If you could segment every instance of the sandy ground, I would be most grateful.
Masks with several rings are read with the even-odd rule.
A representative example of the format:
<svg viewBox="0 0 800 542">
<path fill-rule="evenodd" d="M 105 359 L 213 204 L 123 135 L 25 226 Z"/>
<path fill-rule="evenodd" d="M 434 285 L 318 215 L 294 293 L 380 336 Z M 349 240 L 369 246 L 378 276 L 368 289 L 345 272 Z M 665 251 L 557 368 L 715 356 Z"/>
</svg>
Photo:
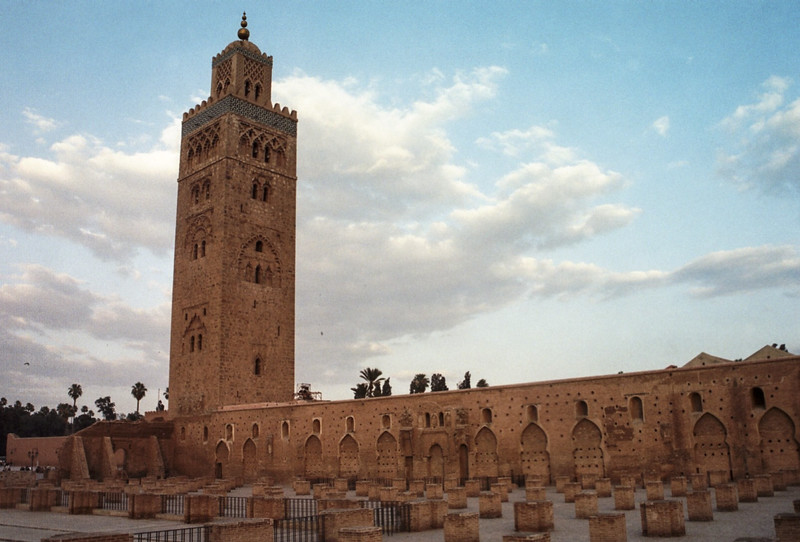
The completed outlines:
<svg viewBox="0 0 800 542">
<path fill-rule="evenodd" d="M 32 512 L 21 510 L 0 510 L 0 540 L 35 542 L 54 535 L 72 532 L 136 532 L 182 528 L 188 526 L 180 522 L 161 520 L 132 520 L 125 518 L 95 515 L 70 515 L 46 512 Z M 686 522 L 686 536 L 679 539 L 688 542 L 722 542 L 775 540 L 774 519 L 775 514 L 793 512 L 793 500 L 800 500 L 800 487 L 791 487 L 786 491 L 776 492 L 774 497 L 761 497 L 757 503 L 740 503 L 738 512 L 714 512 L 714 520 L 710 522 Z M 548 488 L 546 497 L 554 503 L 554 518 L 555 528 L 551 533 L 552 542 L 589 541 L 589 520 L 576 519 L 574 505 L 565 502 L 562 494 L 556 493 L 554 488 Z M 524 501 L 524 490 L 518 488 L 509 497 L 509 502 L 503 504 L 503 518 L 480 520 L 480 539 L 487 542 L 501 541 L 503 535 L 514 534 L 513 501 Z M 636 510 L 625 511 L 628 542 L 651 541 L 656 538 L 642 536 L 638 505 Z M 415 533 L 404 533 L 383 537 L 396 542 L 411 541 L 427 542 L 444 541 L 442 529 Z M 614 501 L 611 497 L 598 499 L 600 513 L 621 513 L 614 510 Z M 478 498 L 469 498 L 467 511 L 478 512 Z M 251 488 L 243 487 L 233 491 L 232 495 L 251 495 Z M 637 504 L 645 500 L 645 490 L 639 489 L 636 493 Z"/>
</svg>

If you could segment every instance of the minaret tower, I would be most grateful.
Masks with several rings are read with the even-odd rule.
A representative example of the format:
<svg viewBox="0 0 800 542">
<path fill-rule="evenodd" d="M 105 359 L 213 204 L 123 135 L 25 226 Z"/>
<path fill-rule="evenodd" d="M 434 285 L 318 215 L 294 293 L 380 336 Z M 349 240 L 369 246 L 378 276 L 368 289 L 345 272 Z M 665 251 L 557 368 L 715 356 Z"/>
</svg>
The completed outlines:
<svg viewBox="0 0 800 542">
<path fill-rule="evenodd" d="M 250 41 L 244 14 L 237 38 L 212 60 L 211 97 L 183 115 L 176 223 L 169 382 L 171 416 L 195 415 L 210 412 L 225 406 L 290 401 L 294 390 L 294 342 L 296 175 L 296 141 L 297 113 L 271 103 L 272 59 Z"/>
</svg>

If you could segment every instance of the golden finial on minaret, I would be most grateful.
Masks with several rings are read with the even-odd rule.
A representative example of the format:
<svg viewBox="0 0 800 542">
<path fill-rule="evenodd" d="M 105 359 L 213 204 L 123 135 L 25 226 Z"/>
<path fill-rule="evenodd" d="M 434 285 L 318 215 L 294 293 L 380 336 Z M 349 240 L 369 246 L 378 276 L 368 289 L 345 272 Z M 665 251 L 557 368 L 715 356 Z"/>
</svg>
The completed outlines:
<svg viewBox="0 0 800 542">
<path fill-rule="evenodd" d="M 246 12 L 243 12 L 242 20 L 241 23 L 241 27 L 238 31 L 237 35 L 240 40 L 245 40 L 245 41 L 249 39 L 249 30 L 247 30 Z"/>
</svg>

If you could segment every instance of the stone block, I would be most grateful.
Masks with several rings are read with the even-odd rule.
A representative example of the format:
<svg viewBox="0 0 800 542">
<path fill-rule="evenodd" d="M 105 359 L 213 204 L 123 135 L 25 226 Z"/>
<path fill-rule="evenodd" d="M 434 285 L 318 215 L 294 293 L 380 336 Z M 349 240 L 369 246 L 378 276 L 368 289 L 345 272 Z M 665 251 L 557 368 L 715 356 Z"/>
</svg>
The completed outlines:
<svg viewBox="0 0 800 542">
<path fill-rule="evenodd" d="M 573 503 L 575 498 L 576 494 L 581 491 L 581 484 L 577 482 L 570 482 L 565 484 L 563 488 L 564 498 L 564 503 Z"/>
<path fill-rule="evenodd" d="M 369 497 L 369 488 L 372 481 L 362 480 L 357 480 L 355 484 L 355 493 L 357 497 Z"/>
<path fill-rule="evenodd" d="M 689 475 L 689 479 L 693 490 L 697 490 L 706 489 L 709 487 L 708 481 L 708 477 L 706 473 L 694 473 Z"/>
<path fill-rule="evenodd" d="M 509 492 L 507 483 L 502 482 L 498 482 L 496 483 L 490 484 L 490 490 L 499 494 L 502 502 L 508 502 L 508 496 Z"/>
<path fill-rule="evenodd" d="M 774 516 L 774 523 L 777 542 L 795 542 L 800 540 L 800 514 L 795 514 L 783 513 Z"/>
<path fill-rule="evenodd" d="M 571 481 L 571 477 L 561 475 L 563 476 L 555 476 L 555 485 L 557 493 L 563 493 L 565 485 Z"/>
<path fill-rule="evenodd" d="M 323 518 L 322 524 L 324 527 L 323 539 L 327 542 L 339 542 L 339 533 L 342 528 L 351 527 L 369 527 L 374 526 L 373 515 L 372 510 L 360 508 L 358 509 L 343 510 L 339 509 L 326 510 L 319 513 L 320 517 Z"/>
<path fill-rule="evenodd" d="M 479 542 L 480 538 L 479 533 L 479 514 L 472 512 L 462 512 L 460 513 L 449 513 L 445 516 L 444 525 L 444 542 Z"/>
<path fill-rule="evenodd" d="M 601 514 L 593 516 L 589 518 L 589 542 L 627 542 L 627 531 L 625 514 L 615 514 Z"/>
<path fill-rule="evenodd" d="M 740 502 L 758 502 L 758 497 L 755 480 L 751 478 L 737 480 L 738 500 Z"/>
<path fill-rule="evenodd" d="M 469 479 L 464 482 L 464 488 L 466 489 L 466 493 L 467 497 L 478 497 L 481 491 L 481 487 L 480 480 L 474 479 Z"/>
<path fill-rule="evenodd" d="M 526 501 L 533 501 L 546 500 L 546 488 L 539 486 L 526 486 L 525 491 Z"/>
<path fill-rule="evenodd" d="M 413 493 L 416 497 L 425 497 L 425 484 L 424 480 L 413 480 L 409 482 L 409 491 Z"/>
<path fill-rule="evenodd" d="M 161 513 L 161 508 L 162 496 L 157 494 L 143 493 L 129 494 L 128 509 L 128 516 L 132 519 L 150 519 Z"/>
<path fill-rule="evenodd" d="M 297 496 L 303 495 L 311 495 L 311 485 L 310 481 L 306 480 L 295 480 L 293 483 L 293 488 Z"/>
<path fill-rule="evenodd" d="M 284 519 L 285 515 L 285 500 L 282 498 L 255 496 L 248 499 L 249 513 L 249 518 L 268 518 L 276 520 Z"/>
<path fill-rule="evenodd" d="M 598 497 L 603 498 L 612 496 L 612 484 L 610 478 L 598 478 L 595 483 L 595 489 Z"/>
<path fill-rule="evenodd" d="M 442 484 L 427 484 L 425 488 L 425 497 L 428 499 L 442 499 L 444 494 Z"/>
<path fill-rule="evenodd" d="M 689 521 L 713 521 L 712 500 L 710 490 L 706 489 L 707 490 L 692 491 L 686 494 L 688 515 Z"/>
<path fill-rule="evenodd" d="M 647 501 L 654 501 L 663 500 L 665 496 L 664 493 L 664 486 L 662 481 L 658 480 L 650 480 L 645 482 L 646 495 Z"/>
<path fill-rule="evenodd" d="M 581 488 L 585 490 L 591 490 L 595 489 L 596 482 L 599 477 L 597 474 L 583 474 L 580 478 Z"/>
<path fill-rule="evenodd" d="M 616 486 L 614 489 L 614 494 L 615 510 L 631 510 L 635 509 L 635 489 L 631 486 Z"/>
<path fill-rule="evenodd" d="M 551 542 L 550 532 L 544 532 L 540 533 L 520 534 L 503 535 L 502 542 Z"/>
<path fill-rule="evenodd" d="M 381 487 L 379 493 L 378 497 L 380 501 L 389 502 L 393 502 L 398 500 L 398 496 L 399 490 L 395 487 Z"/>
<path fill-rule="evenodd" d="M 634 491 L 637 486 L 638 481 L 638 477 L 631 475 L 624 475 L 620 477 L 620 486 L 626 486 L 634 488 Z"/>
<path fill-rule="evenodd" d="M 379 542 L 383 540 L 382 528 L 375 526 L 362 526 L 360 527 L 345 527 L 339 530 L 339 542 Z"/>
<path fill-rule="evenodd" d="M 502 502 L 500 494 L 494 491 L 485 491 L 479 493 L 479 514 L 480 518 L 498 518 L 502 517 Z"/>
<path fill-rule="evenodd" d="M 717 511 L 727 512 L 728 511 L 737 511 L 739 501 L 737 488 L 737 484 L 730 483 L 728 484 L 722 484 L 715 487 L 716 507 Z"/>
<path fill-rule="evenodd" d="M 189 494 L 184 497 L 184 523 L 204 523 L 209 522 L 219 514 L 219 497 L 217 495 L 197 494 Z"/>
<path fill-rule="evenodd" d="M 753 477 L 756 483 L 756 489 L 758 497 L 770 497 L 774 496 L 774 490 L 771 476 L 768 474 L 763 474 L 761 475 L 757 475 Z"/>
<path fill-rule="evenodd" d="M 688 489 L 688 479 L 683 476 L 675 476 L 670 479 L 670 493 L 672 497 L 681 497 L 686 496 Z"/>
<path fill-rule="evenodd" d="M 729 471 L 725 470 L 713 470 L 708 472 L 708 482 L 710 486 L 714 487 L 720 484 L 728 483 L 730 480 L 730 475 Z"/>
<path fill-rule="evenodd" d="M 598 499 L 596 493 L 593 491 L 581 491 L 575 495 L 574 501 L 575 507 L 575 517 L 578 519 L 586 519 L 598 513 Z"/>
<path fill-rule="evenodd" d="M 640 504 L 642 530 L 643 536 L 654 537 L 668 537 L 683 536 L 686 534 L 684 514 L 682 501 L 674 500 L 661 500 L 659 501 L 648 501 Z"/>
<path fill-rule="evenodd" d="M 260 542 L 274 542 L 274 524 L 272 519 L 250 519 L 248 520 L 210 524 L 208 532 L 208 542 L 244 542 L 252 540 L 257 540 Z"/>
<path fill-rule="evenodd" d="M 514 517 L 515 531 L 532 532 L 551 531 L 554 527 L 554 514 L 553 503 L 550 501 L 536 501 L 532 502 L 514 502 Z"/>
<path fill-rule="evenodd" d="M 453 510 L 456 509 L 462 509 L 467 508 L 467 500 L 466 489 L 463 487 L 456 487 L 450 489 L 447 494 L 447 500 L 449 509 Z"/>
</svg>

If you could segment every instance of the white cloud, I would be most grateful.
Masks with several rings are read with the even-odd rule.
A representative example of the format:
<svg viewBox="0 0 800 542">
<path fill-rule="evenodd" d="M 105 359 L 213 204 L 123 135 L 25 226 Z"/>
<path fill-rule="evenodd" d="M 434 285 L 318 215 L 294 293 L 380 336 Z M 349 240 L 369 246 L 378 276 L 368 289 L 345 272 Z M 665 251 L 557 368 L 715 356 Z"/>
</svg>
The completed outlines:
<svg viewBox="0 0 800 542">
<path fill-rule="evenodd" d="M 800 97 L 786 104 L 786 95 L 791 83 L 789 79 L 773 76 L 763 83 L 764 90 L 756 103 L 740 106 L 720 123 L 730 137 L 725 149 L 720 149 L 717 164 L 719 173 L 743 188 L 758 188 L 777 195 L 800 196 Z"/>
<path fill-rule="evenodd" d="M 665 137 L 670 129 L 670 120 L 669 116 L 662 116 L 652 123 L 652 127 L 660 136 Z"/>
<path fill-rule="evenodd" d="M 175 188 L 174 181 L 177 171 L 177 146 L 179 121 L 174 121 L 163 131 L 160 145 L 147 152 L 128 153 L 108 147 L 97 139 L 82 135 L 71 135 L 51 145 L 51 157 L 0 155 L 0 220 L 27 231 L 58 236 L 87 247 L 102 259 L 126 262 L 141 248 L 147 248 L 157 254 L 170 251 L 173 241 Z"/>
<path fill-rule="evenodd" d="M 34 133 L 39 134 L 49 132 L 57 128 L 58 124 L 55 119 L 45 117 L 37 113 L 34 109 L 26 107 L 22 112 L 22 114 L 25 118 L 26 123 L 30 125 L 34 128 Z"/>
</svg>

